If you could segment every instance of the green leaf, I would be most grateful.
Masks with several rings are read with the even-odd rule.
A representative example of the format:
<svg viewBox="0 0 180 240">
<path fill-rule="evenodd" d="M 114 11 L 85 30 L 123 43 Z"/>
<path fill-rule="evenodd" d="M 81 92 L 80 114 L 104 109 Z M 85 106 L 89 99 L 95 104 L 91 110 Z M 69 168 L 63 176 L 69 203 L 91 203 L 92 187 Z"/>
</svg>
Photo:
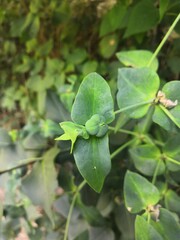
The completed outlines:
<svg viewBox="0 0 180 240">
<path fill-rule="evenodd" d="M 160 210 L 159 221 L 156 222 L 152 221 L 151 222 L 151 223 L 156 230 L 160 233 L 163 239 L 164 240 L 179 240 L 180 232 L 180 226 L 178 220 L 178 216 L 175 214 L 168 211 L 167 209 L 161 208 Z"/>
<path fill-rule="evenodd" d="M 135 224 L 135 239 L 138 240 L 163 240 L 163 238 L 161 236 L 152 225 L 145 220 L 142 216 L 137 215 L 136 217 Z"/>
<path fill-rule="evenodd" d="M 165 196 L 165 205 L 167 209 L 173 212 L 175 212 L 179 214 L 180 214 L 180 198 L 177 194 L 177 193 L 172 190 L 169 189 L 166 193 Z"/>
<path fill-rule="evenodd" d="M 109 173 L 111 166 L 111 162 L 108 143 L 108 137 L 106 134 L 104 137 L 100 138 L 94 137 L 90 137 L 90 138 L 86 140 L 82 139 L 78 139 L 75 145 L 74 152 L 74 156 L 76 164 L 80 172 L 83 177 L 87 182 L 96 192 L 100 192 L 103 186 L 104 180 L 108 173 Z"/>
<path fill-rule="evenodd" d="M 125 203 L 126 207 L 129 211 L 133 213 L 137 213 L 145 209 L 150 205 L 154 205 L 159 201 L 160 197 L 160 195 L 158 189 L 151 183 L 145 178 L 140 175 L 136 173 L 131 172 L 128 170 L 125 176 L 124 185 L 124 191 Z"/>
<path fill-rule="evenodd" d="M 71 115 L 72 120 L 76 123 L 83 125 L 94 115 L 97 114 L 102 115 L 105 119 L 107 124 L 114 120 L 114 114 L 113 110 L 114 108 L 113 100 L 111 94 L 110 88 L 106 82 L 101 76 L 96 73 L 92 73 L 86 76 L 81 84 L 77 94 L 72 108 Z"/>
<path fill-rule="evenodd" d="M 74 144 L 78 136 L 80 136 L 86 139 L 90 138 L 89 137 L 88 133 L 86 131 L 85 127 L 81 125 L 73 123 L 74 122 L 64 122 L 60 123 L 61 128 L 63 129 L 65 133 L 59 137 L 54 140 L 71 140 L 72 143 L 71 148 L 71 154 L 74 146 Z"/>
<path fill-rule="evenodd" d="M 112 35 L 105 36 L 100 42 L 99 44 L 100 52 L 103 57 L 108 59 L 109 58 L 114 54 L 117 48 L 118 44 L 118 36 L 116 34 L 112 34 Z"/>
<path fill-rule="evenodd" d="M 159 9 L 160 21 L 161 21 L 165 13 L 168 9 L 169 4 L 169 0 L 160 0 L 160 1 L 159 5 L 160 3 Z"/>
<path fill-rule="evenodd" d="M 113 32 L 118 29 L 121 25 L 122 20 L 126 12 L 126 8 L 128 8 L 122 3 L 124 2 L 117 2 L 114 7 L 110 10 L 103 16 L 102 21 L 100 27 L 100 37 L 101 37 L 109 33 Z"/>
<path fill-rule="evenodd" d="M 116 53 L 116 55 L 120 62 L 121 62 L 126 66 L 130 66 L 135 68 L 135 67 L 139 68 L 140 67 L 146 67 L 148 64 L 150 60 L 153 55 L 154 54 L 147 50 L 132 50 L 128 51 L 123 51 Z M 158 62 L 157 58 L 155 58 L 150 66 L 151 69 L 155 71 L 157 71 L 158 67 Z"/>
<path fill-rule="evenodd" d="M 174 159 L 179 162 L 180 162 L 180 149 L 179 145 L 180 141 L 180 134 L 177 134 L 177 135 L 170 137 L 166 143 L 165 144 L 163 148 L 163 152 L 165 155 L 166 156 Z M 166 162 L 167 168 L 171 171 L 178 171 L 180 170 L 180 166 L 176 164 L 171 162 L 167 159 Z"/>
<path fill-rule="evenodd" d="M 134 6 L 130 15 L 126 31 L 124 37 L 126 37 L 126 38 L 135 34 L 146 32 L 152 28 L 157 25 L 159 19 L 159 15 L 158 10 L 154 5 L 153 1 L 149 0 L 141 0 Z"/>
<path fill-rule="evenodd" d="M 91 226 L 104 226 L 106 222 L 102 215 L 100 213 L 97 209 L 98 208 L 96 208 L 92 206 L 86 206 L 82 204 L 80 205 L 80 209 L 81 211 L 83 216 Z"/>
<path fill-rule="evenodd" d="M 140 171 L 143 174 L 149 176 L 153 176 L 154 173 L 158 165 L 158 167 L 157 175 L 160 175 L 164 173 L 165 169 L 165 165 L 163 161 L 161 159 L 161 154 L 160 150 L 154 145 L 147 144 L 143 145 L 142 145 L 131 148 L 129 151 L 135 165 L 136 169 Z M 159 162 L 160 160 L 160 164 Z"/>
<path fill-rule="evenodd" d="M 117 99 L 118 105 L 120 109 L 127 108 L 131 108 L 131 110 L 126 110 L 125 113 L 132 118 L 140 118 L 144 116 L 147 112 L 149 108 L 151 103 L 155 97 L 157 91 L 159 87 L 159 78 L 157 74 L 152 70 L 149 68 L 139 68 L 135 69 L 129 68 L 122 68 L 118 70 L 118 90 Z M 135 106 L 136 104 L 142 106 Z"/>
<path fill-rule="evenodd" d="M 168 131 L 175 132 L 179 132 L 180 120 L 180 93 L 179 95 L 180 89 L 180 81 L 176 80 L 178 81 L 173 81 L 166 83 L 162 89 L 162 92 L 165 94 L 166 98 L 172 101 L 176 101 L 177 99 L 178 103 L 177 106 L 176 106 L 172 108 L 166 108 L 166 111 L 171 115 L 174 120 L 173 122 L 166 113 L 157 105 L 155 109 L 155 111 L 153 115 L 153 121 L 158 124 L 162 127 Z M 175 120 L 175 124 L 174 122 Z"/>
<path fill-rule="evenodd" d="M 89 230 L 89 240 L 95 240 L 93 239 L 100 240 L 113 240 L 115 239 L 115 235 L 113 231 L 112 230 L 112 229 L 105 227 L 90 227 Z"/>
<path fill-rule="evenodd" d="M 59 149 L 55 148 L 52 148 L 44 154 L 42 162 L 36 163 L 31 173 L 23 179 L 22 184 L 22 189 L 25 194 L 30 198 L 33 204 L 43 207 L 46 213 L 50 219 L 53 225 L 54 225 L 54 218 L 52 212 L 52 205 L 54 201 L 55 197 L 55 190 L 58 186 L 56 178 L 57 177 L 57 173 L 54 166 L 54 159 L 57 155 L 59 153 Z"/>
</svg>

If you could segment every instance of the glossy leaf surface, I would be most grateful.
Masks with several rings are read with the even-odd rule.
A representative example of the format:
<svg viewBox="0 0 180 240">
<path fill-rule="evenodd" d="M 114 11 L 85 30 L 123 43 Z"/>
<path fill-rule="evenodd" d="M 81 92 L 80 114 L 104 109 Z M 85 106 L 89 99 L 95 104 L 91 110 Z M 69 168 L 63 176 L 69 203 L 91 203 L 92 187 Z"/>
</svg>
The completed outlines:
<svg viewBox="0 0 180 240">
<path fill-rule="evenodd" d="M 86 140 L 82 139 L 78 139 L 75 144 L 74 151 L 74 155 L 76 164 L 79 170 L 83 177 L 87 182 L 96 192 L 100 192 L 102 188 L 104 181 L 105 178 L 109 172 L 111 167 L 111 162 L 108 143 L 108 137 L 106 134 L 104 137 L 100 138 L 94 137 L 90 137 L 90 138 Z"/>
<path fill-rule="evenodd" d="M 101 76 L 96 73 L 92 73 L 86 76 L 81 84 L 75 99 L 75 101 L 73 105 L 71 114 L 72 120 L 76 123 L 80 124 L 85 125 L 86 121 L 90 119 L 93 115 L 98 114 L 99 114 L 105 117 L 106 123 L 109 123 L 113 121 L 114 117 L 113 111 L 114 107 L 113 100 L 112 98 L 110 89 L 107 83 Z"/>
</svg>

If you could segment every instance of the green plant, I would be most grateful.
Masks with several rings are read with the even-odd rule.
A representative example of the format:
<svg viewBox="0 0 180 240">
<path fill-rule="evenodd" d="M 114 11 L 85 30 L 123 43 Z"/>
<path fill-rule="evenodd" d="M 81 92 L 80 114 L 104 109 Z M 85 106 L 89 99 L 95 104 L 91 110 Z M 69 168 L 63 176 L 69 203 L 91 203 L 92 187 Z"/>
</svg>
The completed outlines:
<svg viewBox="0 0 180 240">
<path fill-rule="evenodd" d="M 134 168 L 130 167 L 131 171 L 127 171 L 124 181 L 124 198 L 126 207 L 130 213 L 143 213 L 136 216 L 135 225 L 135 236 L 137 240 L 142 239 L 179 239 L 180 229 L 177 217 L 167 210 L 161 207 L 158 203 L 165 197 L 168 190 L 168 186 L 166 186 L 165 194 L 161 192 L 157 185 L 157 178 L 179 170 L 180 168 L 179 148 L 180 110 L 180 81 L 177 80 L 166 83 L 160 91 L 160 79 L 156 72 L 158 65 L 157 55 L 180 18 L 179 14 L 153 55 L 148 51 L 133 51 L 121 52 L 116 55 L 126 67 L 118 69 L 118 82 L 117 103 L 119 110 L 114 111 L 113 100 L 108 84 L 101 76 L 96 73 L 91 73 L 85 78 L 81 84 L 72 107 L 71 114 L 71 118 L 74 122 L 63 122 L 59 124 L 64 131 L 64 134 L 55 140 L 71 140 L 72 144 L 71 148 L 79 171 L 85 180 L 81 184 L 77 189 L 73 198 L 67 222 L 64 239 L 66 240 L 71 216 L 74 205 L 79 192 L 85 184 L 87 182 L 95 191 L 100 192 L 103 186 L 104 181 L 111 168 L 111 160 L 124 149 L 128 147 L 130 155 L 135 167 L 139 173 L 135 173 Z M 116 132 L 123 132 L 132 136 L 129 140 L 118 148 L 110 156 L 108 142 L 108 130 Z M 132 129 L 122 129 L 122 123 L 119 128 L 118 123 L 113 127 L 107 125 L 113 122 L 116 114 L 124 113 L 128 119 L 137 119 Z M 165 143 L 156 139 L 150 132 L 153 121 L 157 124 L 168 131 L 170 136 L 173 135 L 174 141 L 171 136 Z M 124 115 L 120 116 L 117 120 L 121 122 Z M 151 178 L 148 180 L 140 173 Z M 128 66 L 133 66 L 133 68 L 128 68 Z"/>
<path fill-rule="evenodd" d="M 137 238 L 147 239 L 149 232 L 153 239 L 176 239 L 178 216 L 180 212 L 179 199 L 179 165 L 174 160 L 179 161 L 179 100 L 178 82 L 180 71 L 180 22 L 171 28 L 165 38 L 161 41 L 174 19 L 180 12 L 179 0 L 102 0 L 98 1 L 82 0 L 61 1 L 57 0 L 29 0 L 25 1 L 1 0 L 0 10 L 0 127 L 0 238 L 10 240 L 23 238 L 37 240 L 43 239 L 52 240 L 66 239 L 71 240 L 132 240 Z M 96 96 L 99 105 L 98 109 L 86 101 L 86 106 L 81 100 L 94 93 L 91 87 L 96 78 L 96 89 L 103 87 Z M 131 91 L 124 82 L 127 76 L 128 83 L 138 84 L 137 91 Z M 79 114 L 78 108 L 82 109 L 87 106 L 92 111 Z M 142 192 L 142 185 L 147 187 L 148 193 L 133 194 Z M 99 161 L 90 162 L 87 154 L 93 159 L 97 155 Z M 153 77 L 152 84 L 141 77 L 148 74 L 149 82 Z M 133 93 L 131 98 L 126 98 L 125 92 Z M 138 77 L 135 81 L 128 79 L 130 75 Z M 54 141 L 60 135 L 60 140 L 70 139 L 71 141 Z M 79 96 L 79 100 L 73 105 L 75 96 Z M 152 53 L 160 41 L 156 53 Z M 165 41 L 167 47 L 161 48 Z M 87 169 L 82 165 L 87 162 Z M 83 181 L 82 176 L 90 182 Z M 73 112 L 73 120 L 69 112 Z M 157 60 L 156 55 L 161 50 Z M 81 98 L 78 92 L 83 92 Z M 77 165 L 74 160 L 75 152 Z M 117 71 L 120 67 L 118 79 Z M 87 92 L 87 85 L 91 90 Z M 103 148 L 103 152 L 96 152 Z M 148 82 L 148 88 L 144 85 Z M 143 234 L 140 225 L 144 230 Z"/>
</svg>

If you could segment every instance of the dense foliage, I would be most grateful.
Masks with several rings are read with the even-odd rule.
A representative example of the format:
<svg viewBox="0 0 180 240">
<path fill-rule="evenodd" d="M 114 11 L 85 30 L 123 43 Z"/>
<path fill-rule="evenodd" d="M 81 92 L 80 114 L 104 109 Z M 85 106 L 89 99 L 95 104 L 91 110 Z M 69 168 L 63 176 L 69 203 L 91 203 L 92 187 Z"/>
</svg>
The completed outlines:
<svg viewBox="0 0 180 240">
<path fill-rule="evenodd" d="M 54 0 L 32 0 L 22 1 L 2 0 L 0 7 L 0 40 L 1 44 L 0 53 L 0 125 L 0 216 L 2 220 L 0 224 L 0 239 L 35 239 L 57 240 L 61 239 L 78 240 L 126 240 L 179 239 L 180 233 L 179 221 L 180 207 L 179 194 L 180 170 L 180 84 L 179 80 L 180 70 L 180 20 L 172 27 L 173 21 L 178 18 L 180 10 L 180 0 L 66 0 L 62 1 Z M 168 37 L 162 42 L 164 36 Z M 159 45 L 159 50 L 154 54 Z"/>
</svg>

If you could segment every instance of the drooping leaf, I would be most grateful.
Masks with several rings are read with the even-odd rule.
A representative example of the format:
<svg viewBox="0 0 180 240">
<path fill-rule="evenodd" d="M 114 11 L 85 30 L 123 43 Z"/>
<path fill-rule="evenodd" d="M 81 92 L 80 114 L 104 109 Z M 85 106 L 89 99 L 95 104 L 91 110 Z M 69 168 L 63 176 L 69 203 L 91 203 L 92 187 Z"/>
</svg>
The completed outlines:
<svg viewBox="0 0 180 240">
<path fill-rule="evenodd" d="M 72 154 L 73 147 L 76 140 L 78 136 L 80 136 L 86 139 L 90 138 L 89 137 L 88 133 L 86 131 L 85 127 L 81 125 L 73 123 L 74 122 L 64 122 L 60 123 L 61 128 L 64 130 L 64 134 L 54 140 L 71 140 L 72 143 L 71 148 L 71 152 Z"/>
<path fill-rule="evenodd" d="M 131 14 L 129 17 L 129 19 L 126 31 L 124 37 L 128 37 L 133 35 L 136 34 L 145 32 L 149 30 L 155 26 L 158 23 L 159 17 L 158 9 L 154 6 L 153 1 L 149 0 L 141 0 L 136 4 L 132 10 Z"/>
<path fill-rule="evenodd" d="M 102 188 L 104 181 L 105 178 L 109 172 L 111 167 L 111 162 L 108 143 L 108 137 L 106 134 L 105 136 L 101 138 L 93 137 L 93 136 L 86 140 L 80 138 L 76 141 L 74 149 L 74 155 L 76 164 L 80 172 L 83 177 L 87 182 L 96 192 L 100 192 Z"/>
<path fill-rule="evenodd" d="M 157 105 L 155 109 L 155 111 L 153 115 L 153 121 L 158 124 L 162 127 L 168 131 L 175 132 L 179 132 L 179 128 L 177 125 L 178 124 L 180 126 L 180 93 L 179 95 L 180 89 L 180 81 L 176 80 L 178 81 L 173 81 L 166 83 L 162 89 L 162 92 L 165 94 L 166 98 L 172 101 L 176 101 L 177 99 L 177 106 L 170 108 L 166 108 L 166 109 L 172 116 L 175 120 L 177 123 L 177 124 L 175 124 L 159 106 Z"/>
<path fill-rule="evenodd" d="M 147 50 L 131 50 L 127 51 L 123 51 L 116 53 L 116 55 L 120 62 L 122 62 L 125 66 L 138 67 L 136 68 L 143 67 L 147 67 L 148 64 L 150 60 L 153 55 L 154 54 Z M 158 62 L 157 58 L 155 58 L 150 66 L 151 69 L 155 71 L 157 71 L 158 67 Z"/>
<path fill-rule="evenodd" d="M 131 108 L 130 110 L 127 110 L 124 112 L 132 118 L 139 118 L 144 116 L 147 112 L 149 108 L 151 103 L 147 103 L 153 101 L 156 95 L 156 93 L 159 87 L 159 78 L 157 74 L 152 70 L 149 68 L 139 68 L 135 69 L 129 68 L 121 68 L 118 72 L 118 90 L 117 99 L 118 105 L 120 109 L 123 108 L 130 107 L 136 104 L 143 104 L 140 106 Z"/>
<path fill-rule="evenodd" d="M 137 215 L 136 217 L 135 224 L 135 239 L 138 240 L 163 240 L 163 238 L 152 225 L 145 220 L 142 216 Z"/>
<path fill-rule="evenodd" d="M 158 189 L 151 183 L 145 178 L 140 175 L 136 173 L 131 172 L 128 170 L 125 177 L 124 184 L 124 191 L 125 203 L 126 207 L 129 211 L 133 213 L 137 213 L 144 209 L 150 205 L 154 205 L 159 201 L 160 197 L 160 195 Z"/>
<path fill-rule="evenodd" d="M 108 85 L 104 79 L 99 75 L 96 73 L 92 73 L 86 76 L 81 84 L 75 99 L 75 101 L 72 108 L 71 114 L 72 120 L 76 123 L 83 125 L 85 125 L 86 121 L 88 121 L 93 115 L 98 114 L 102 115 L 105 119 L 107 124 L 113 121 L 114 119 L 113 109 L 114 109 L 112 96 L 111 95 L 110 89 Z"/>
<path fill-rule="evenodd" d="M 149 176 L 153 176 L 154 173 L 157 167 L 158 167 L 157 175 L 161 175 L 165 170 L 165 165 L 163 161 L 161 159 L 161 154 L 160 150 L 154 145 L 146 144 L 144 145 L 142 145 L 131 148 L 129 151 L 135 165 L 136 169 L 137 169 L 142 173 L 145 175 Z"/>
<path fill-rule="evenodd" d="M 178 216 L 174 213 L 172 213 L 166 209 L 162 208 L 160 208 L 159 222 L 158 220 L 157 222 L 151 221 L 151 223 L 153 226 L 160 234 L 164 240 L 179 240 L 180 232 L 180 225 L 178 221 Z"/>
<path fill-rule="evenodd" d="M 44 154 L 44 156 L 42 162 L 36 163 L 31 173 L 23 179 L 22 184 L 22 189 L 25 194 L 30 198 L 33 204 L 39 206 L 43 208 L 50 219 L 53 225 L 54 225 L 54 220 L 52 210 L 52 206 L 55 196 L 55 190 L 57 187 L 57 179 L 56 181 L 57 174 L 54 165 L 54 159 L 60 150 L 56 148 L 52 148 Z"/>
</svg>

